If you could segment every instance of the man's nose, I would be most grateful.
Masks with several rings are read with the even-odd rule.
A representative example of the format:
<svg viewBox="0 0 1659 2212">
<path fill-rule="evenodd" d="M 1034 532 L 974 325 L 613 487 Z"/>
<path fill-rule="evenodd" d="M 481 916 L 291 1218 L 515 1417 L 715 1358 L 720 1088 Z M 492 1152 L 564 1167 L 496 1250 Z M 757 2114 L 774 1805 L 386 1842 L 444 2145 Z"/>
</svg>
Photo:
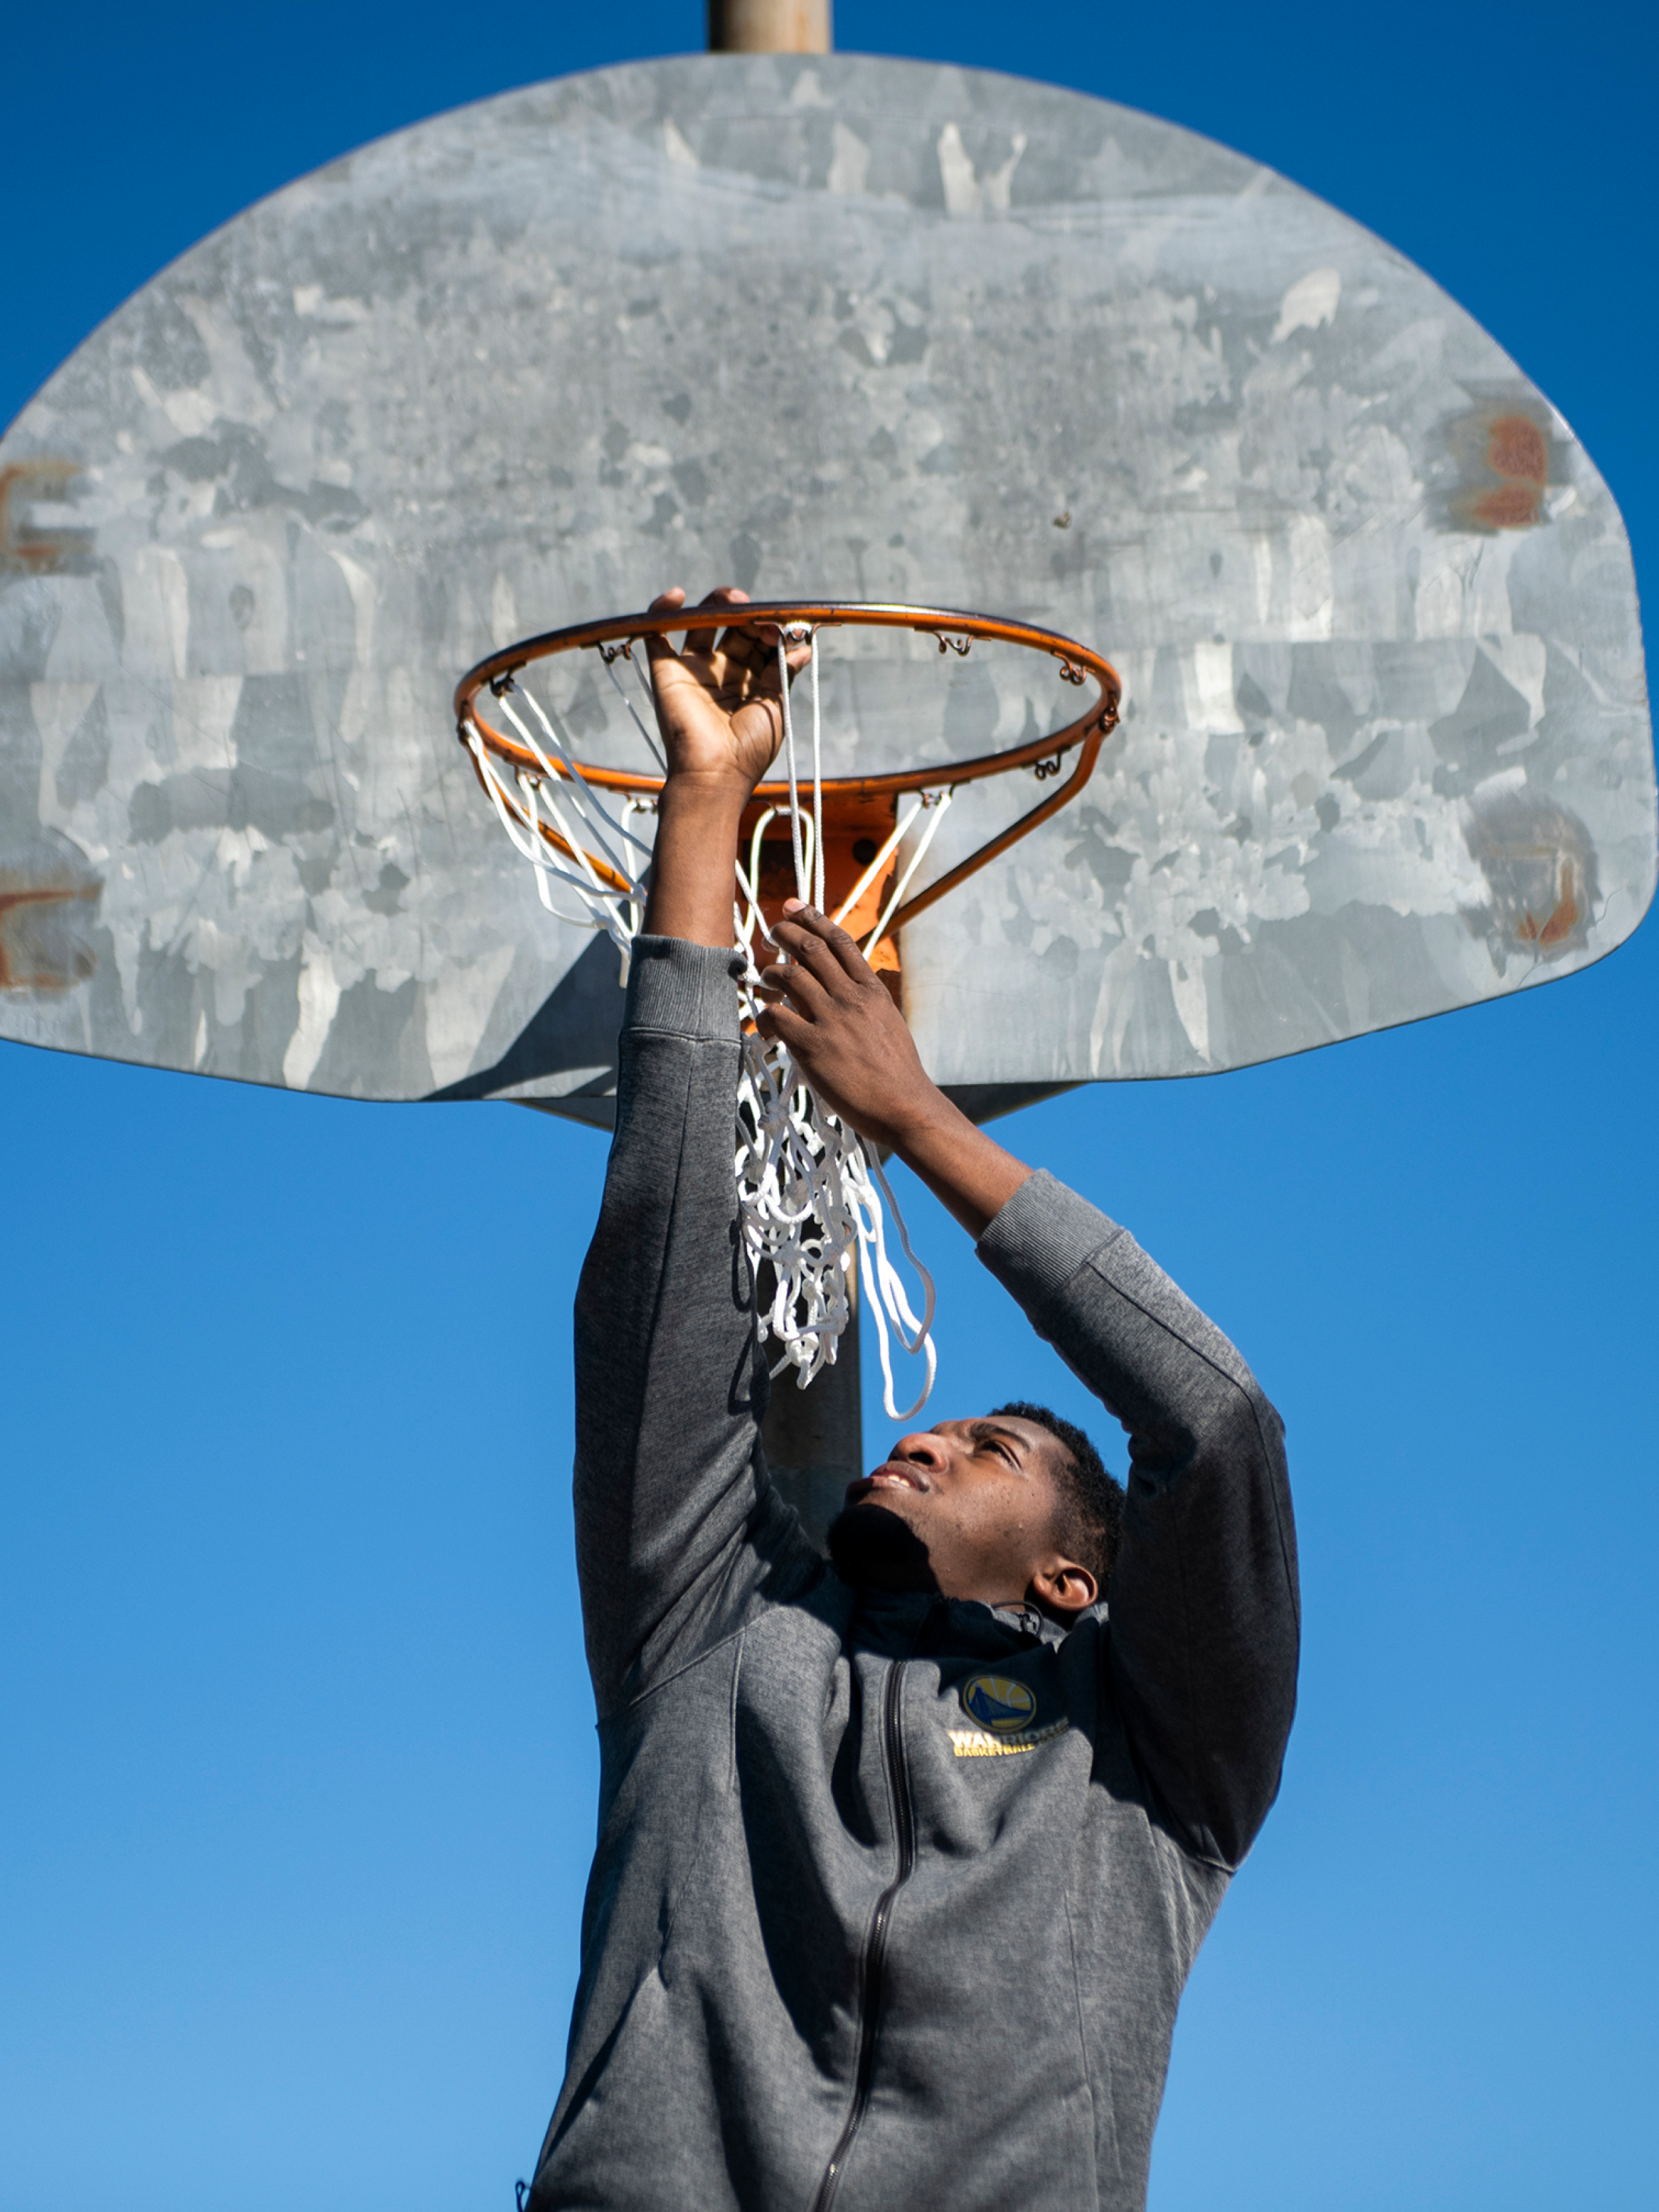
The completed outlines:
<svg viewBox="0 0 1659 2212">
<path fill-rule="evenodd" d="M 890 1455 L 896 1461 L 936 1467 L 942 1466 L 948 1455 L 948 1447 L 944 1439 L 931 1431 L 919 1431 L 902 1437 L 895 1446 Z"/>
</svg>

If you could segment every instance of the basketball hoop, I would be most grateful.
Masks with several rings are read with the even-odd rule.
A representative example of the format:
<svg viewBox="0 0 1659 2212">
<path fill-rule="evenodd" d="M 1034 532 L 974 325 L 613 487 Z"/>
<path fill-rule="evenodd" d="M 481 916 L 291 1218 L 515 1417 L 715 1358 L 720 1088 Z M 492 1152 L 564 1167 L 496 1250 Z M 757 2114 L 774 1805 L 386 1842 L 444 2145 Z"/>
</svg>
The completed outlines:
<svg viewBox="0 0 1659 2212">
<path fill-rule="evenodd" d="M 941 654 L 965 657 L 975 640 L 1012 645 L 1052 659 L 1068 684 L 1095 684 L 1096 695 L 1081 713 L 1055 732 L 976 757 L 888 774 L 823 778 L 823 844 L 827 897 L 839 908 L 869 864 L 856 861 L 856 846 L 879 830 L 878 848 L 885 843 L 903 798 L 957 789 L 1029 768 L 1041 785 L 1060 775 L 1068 753 L 1078 753 L 1070 775 L 1030 811 L 886 915 L 873 951 L 885 952 L 903 927 L 1064 807 L 1088 783 L 1104 739 L 1117 724 L 1121 684 L 1111 665 L 1091 649 L 1053 631 L 1000 617 L 900 604 L 796 601 L 640 613 L 573 625 L 503 648 L 477 664 L 458 684 L 454 700 L 459 736 L 471 750 L 471 732 L 513 775 L 544 784 L 550 764 L 536 748 L 494 726 L 477 707 L 486 687 L 498 700 L 531 665 L 582 648 L 596 650 L 615 680 L 617 659 L 635 665 L 632 647 L 649 636 L 731 627 L 775 627 L 795 641 L 844 625 L 908 630 L 933 638 Z M 652 809 L 664 775 L 584 764 L 571 753 L 554 771 L 612 795 L 630 811 Z M 787 810 L 788 783 L 770 781 L 757 787 L 744 822 L 747 839 L 765 809 Z M 626 896 L 626 873 L 601 853 L 586 856 L 598 878 L 616 896 Z M 550 818 L 538 825 L 550 849 L 577 862 L 562 828 Z M 770 891 L 757 884 L 761 912 L 770 923 L 794 888 Z M 856 935 L 862 904 L 848 908 L 848 925 Z M 872 963 L 897 970 L 896 953 Z M 863 885 L 860 899 L 866 902 L 874 885 Z"/>
<path fill-rule="evenodd" d="M 758 1036 L 755 934 L 769 943 L 786 897 L 809 899 L 854 936 L 896 999 L 904 927 L 1053 816 L 1085 787 L 1118 715 L 1121 685 L 1109 663 L 1060 635 L 1004 618 L 914 606 L 854 603 L 773 602 L 672 609 L 579 623 L 502 648 L 471 669 L 455 690 L 458 734 L 509 839 L 533 868 L 542 903 L 559 919 L 608 931 L 627 960 L 641 921 L 652 843 L 640 831 L 665 781 L 665 765 L 653 728 L 622 683 L 617 663 L 631 668 L 654 720 L 650 680 L 633 647 L 648 637 L 718 629 L 775 629 L 787 780 L 758 785 L 743 817 L 733 915 L 734 945 L 748 960 L 735 1168 L 745 1239 L 753 1263 L 769 1262 L 775 1291 L 758 1325 L 804 1387 L 835 1354 L 852 1309 L 848 1278 L 855 1248 L 878 1332 L 889 1417 L 907 1419 L 926 1401 L 933 1381 L 933 1282 L 916 1258 L 879 1163 L 813 1096 L 783 1048 Z M 975 758 L 868 776 L 823 776 L 817 638 L 823 630 L 854 625 L 909 630 L 934 639 L 940 655 L 967 656 L 976 640 L 1012 645 L 1052 658 L 1066 684 L 1096 686 L 1088 706 L 1059 730 Z M 595 651 L 662 773 L 603 767 L 580 760 L 546 707 L 520 679 L 532 665 L 583 648 Z M 913 895 L 911 887 L 955 793 L 965 786 L 1030 768 L 1040 784 L 1058 779 L 1075 750 L 1070 775 L 1012 823 Z M 798 761 L 787 652 L 808 644 L 812 757 L 808 809 Z M 915 1405 L 902 1413 L 895 1404 L 887 1322 L 908 1352 L 926 1354 L 927 1379 Z M 883 1199 L 924 1288 L 919 1318 L 885 1250 Z M 487 689 L 516 736 L 496 727 L 478 708 Z M 555 905 L 556 889 L 580 901 L 580 915 Z"/>
</svg>

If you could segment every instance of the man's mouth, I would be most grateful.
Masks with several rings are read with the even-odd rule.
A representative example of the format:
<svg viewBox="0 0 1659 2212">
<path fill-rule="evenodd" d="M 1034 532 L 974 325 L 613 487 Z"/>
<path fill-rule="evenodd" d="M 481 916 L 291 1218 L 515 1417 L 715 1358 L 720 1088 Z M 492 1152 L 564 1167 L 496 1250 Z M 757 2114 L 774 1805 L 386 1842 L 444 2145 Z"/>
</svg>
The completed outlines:
<svg viewBox="0 0 1659 2212">
<path fill-rule="evenodd" d="M 858 1479 L 848 1488 L 848 1501 L 855 1501 L 888 1491 L 907 1491 L 923 1495 L 930 1486 L 919 1471 L 902 1463 L 886 1462 L 866 1476 Z"/>
</svg>

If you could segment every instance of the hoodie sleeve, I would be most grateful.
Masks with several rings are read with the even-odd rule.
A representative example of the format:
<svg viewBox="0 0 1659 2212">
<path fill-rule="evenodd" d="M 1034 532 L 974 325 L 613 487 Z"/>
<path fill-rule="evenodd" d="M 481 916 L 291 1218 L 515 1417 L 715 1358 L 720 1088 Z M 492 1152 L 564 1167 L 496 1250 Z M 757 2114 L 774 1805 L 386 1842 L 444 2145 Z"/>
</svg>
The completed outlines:
<svg viewBox="0 0 1659 2212">
<path fill-rule="evenodd" d="M 810 1551 L 767 1477 L 757 1436 L 767 1384 L 753 1322 L 750 1274 L 740 1242 L 733 1168 L 740 1038 L 733 954 L 678 940 L 645 936 L 635 941 L 620 1047 L 617 1121 L 599 1221 L 580 1280 L 574 1308 L 576 1549 L 588 1656 L 600 1717 L 681 1661 L 718 1626 L 744 1538 Z"/>
<path fill-rule="evenodd" d="M 1128 1432 L 1129 1463 L 1122 1540 L 1108 1590 L 1110 1683 L 1136 1754 L 1178 1832 L 1194 1854 L 1231 1869 L 1243 1858 L 1276 1794 L 1295 1701 L 1299 1610 L 1294 1533 L 1280 1420 L 1234 1347 L 1118 1225 L 1045 1172 L 1027 1180 L 990 1224 L 977 1250 L 1043 1335 Z"/>
</svg>

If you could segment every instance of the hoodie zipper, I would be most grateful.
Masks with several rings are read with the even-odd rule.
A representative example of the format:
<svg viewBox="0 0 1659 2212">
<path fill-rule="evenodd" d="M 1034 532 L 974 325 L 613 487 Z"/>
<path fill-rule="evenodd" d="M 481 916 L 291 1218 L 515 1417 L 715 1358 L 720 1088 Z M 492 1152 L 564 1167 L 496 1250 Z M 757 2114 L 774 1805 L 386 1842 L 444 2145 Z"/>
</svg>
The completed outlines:
<svg viewBox="0 0 1659 2212">
<path fill-rule="evenodd" d="M 876 2045 L 884 1996 L 884 1960 L 892 1913 L 898 1893 L 914 1872 L 915 1852 L 914 1808 L 904 1748 L 902 1700 L 904 1662 L 896 1659 L 890 1664 L 884 1693 L 883 1742 L 893 1802 L 897 1856 L 894 1877 L 878 1900 L 864 1948 L 860 1975 L 860 2027 L 854 2095 L 848 2115 L 812 2202 L 811 2212 L 830 2212 L 845 2164 L 866 2112 L 872 2089 Z"/>
</svg>

